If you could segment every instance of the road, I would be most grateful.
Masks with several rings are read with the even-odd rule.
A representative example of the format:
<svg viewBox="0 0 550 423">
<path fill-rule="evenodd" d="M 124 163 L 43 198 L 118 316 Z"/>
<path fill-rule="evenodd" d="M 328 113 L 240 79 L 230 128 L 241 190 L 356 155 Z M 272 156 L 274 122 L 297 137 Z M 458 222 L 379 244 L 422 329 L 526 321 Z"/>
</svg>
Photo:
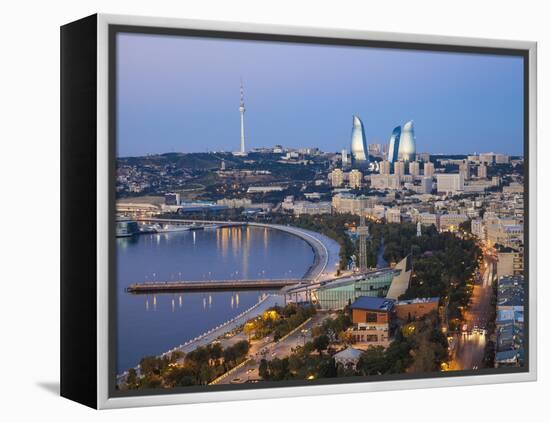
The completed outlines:
<svg viewBox="0 0 550 423">
<path fill-rule="evenodd" d="M 482 367 L 483 358 L 487 335 L 472 332 L 473 327 L 487 328 L 488 321 L 491 315 L 491 303 L 492 285 L 495 272 L 495 267 L 496 263 L 493 256 L 485 254 L 481 270 L 481 280 L 475 284 L 472 295 L 469 309 L 465 313 L 465 322 L 468 326 L 468 332 L 458 335 L 455 357 L 450 364 L 450 370 L 463 370 L 476 369 Z"/>
<path fill-rule="evenodd" d="M 312 328 L 319 324 L 325 319 L 330 316 L 327 312 L 318 312 L 313 318 L 302 327 L 282 341 L 278 342 L 274 342 L 270 337 L 259 342 L 254 342 L 249 355 L 250 360 L 243 366 L 221 379 L 217 381 L 217 384 L 231 384 L 245 383 L 260 379 L 258 372 L 259 364 L 262 358 L 270 360 L 276 357 L 283 358 L 290 355 L 294 347 L 301 346 L 312 339 Z"/>
</svg>

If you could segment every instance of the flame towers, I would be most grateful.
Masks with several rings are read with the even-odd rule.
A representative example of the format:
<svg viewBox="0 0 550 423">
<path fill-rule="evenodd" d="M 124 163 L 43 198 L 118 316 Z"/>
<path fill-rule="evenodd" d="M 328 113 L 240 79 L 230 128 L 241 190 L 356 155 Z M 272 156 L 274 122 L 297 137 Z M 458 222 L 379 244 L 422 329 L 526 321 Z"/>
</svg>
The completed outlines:
<svg viewBox="0 0 550 423">
<path fill-rule="evenodd" d="M 398 156 L 400 141 L 401 131 L 401 127 L 397 126 L 393 131 L 390 139 L 388 151 L 388 162 L 393 163 L 398 162 Z"/>
<path fill-rule="evenodd" d="M 358 116 L 353 115 L 353 120 L 351 138 L 351 151 L 353 160 L 355 165 L 362 166 L 368 166 L 368 160 L 366 139 L 364 129 L 363 123 Z"/>
<path fill-rule="evenodd" d="M 406 162 L 414 161 L 416 154 L 416 144 L 414 130 L 413 121 L 409 121 L 404 124 L 401 133 L 399 143 L 398 156 L 398 160 Z"/>
</svg>

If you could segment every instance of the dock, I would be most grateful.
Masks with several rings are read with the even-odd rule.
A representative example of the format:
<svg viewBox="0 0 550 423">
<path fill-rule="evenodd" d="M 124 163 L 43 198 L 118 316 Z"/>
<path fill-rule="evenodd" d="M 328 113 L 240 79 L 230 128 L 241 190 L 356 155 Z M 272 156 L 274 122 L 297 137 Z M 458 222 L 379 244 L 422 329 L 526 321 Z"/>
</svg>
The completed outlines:
<svg viewBox="0 0 550 423">
<path fill-rule="evenodd" d="M 312 281 L 304 279 L 260 279 L 256 280 L 221 280 L 199 281 L 171 281 L 147 282 L 133 283 L 126 288 L 127 292 L 135 294 L 145 294 L 152 293 L 173 292 L 203 291 L 222 291 L 245 290 L 253 290 L 280 289 L 291 286 L 302 285 L 307 286 Z"/>
</svg>

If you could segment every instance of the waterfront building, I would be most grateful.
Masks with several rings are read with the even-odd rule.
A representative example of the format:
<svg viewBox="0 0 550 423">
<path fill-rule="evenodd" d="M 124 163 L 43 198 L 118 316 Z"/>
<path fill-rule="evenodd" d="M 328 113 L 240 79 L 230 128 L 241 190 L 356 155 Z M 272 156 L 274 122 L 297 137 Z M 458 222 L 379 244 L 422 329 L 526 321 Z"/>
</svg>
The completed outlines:
<svg viewBox="0 0 550 423">
<path fill-rule="evenodd" d="M 394 163 L 394 175 L 398 176 L 400 178 L 405 175 L 405 162 L 401 161 L 398 161 Z"/>
<path fill-rule="evenodd" d="M 430 298 L 418 298 L 407 300 L 397 301 L 394 306 L 395 317 L 400 320 L 405 321 L 417 320 L 434 311 L 437 311 L 440 297 L 432 297 Z"/>
<path fill-rule="evenodd" d="M 281 186 L 252 186 L 247 189 L 248 194 L 249 193 L 261 193 L 278 192 L 282 191 L 285 189 Z"/>
<path fill-rule="evenodd" d="M 344 185 L 345 174 L 344 173 L 342 169 L 334 169 L 330 174 L 329 176 L 332 187 L 340 187 Z"/>
<path fill-rule="evenodd" d="M 464 191 L 464 179 L 463 174 L 459 173 L 457 174 L 440 174 L 436 175 L 437 179 L 437 189 L 438 193 L 442 193 L 454 195 Z"/>
<path fill-rule="evenodd" d="M 433 163 L 431 162 L 424 162 L 424 167 L 423 165 L 424 171 L 424 176 L 427 177 L 433 177 L 435 172 L 435 168 Z"/>
<path fill-rule="evenodd" d="M 406 292 L 409 287 L 411 275 L 413 270 L 412 256 L 409 254 L 398 263 L 395 266 L 393 270 L 397 272 L 393 279 L 391 284 L 386 294 L 386 298 L 396 300 L 402 295 Z"/>
<path fill-rule="evenodd" d="M 358 116 L 353 115 L 352 120 L 351 147 L 352 158 L 355 165 L 362 166 L 368 166 L 368 159 L 366 139 L 365 134 L 364 127 L 362 122 Z"/>
<path fill-rule="evenodd" d="M 366 274 L 342 278 L 329 282 L 321 286 L 317 291 L 317 297 L 319 304 L 322 309 L 341 309 L 353 302 L 360 296 L 384 297 L 392 284 L 392 280 L 400 271 L 391 269 L 385 269 L 366 273 Z"/>
<path fill-rule="evenodd" d="M 245 198 L 225 198 L 223 199 L 217 200 L 217 204 L 220 205 L 226 206 L 230 208 L 239 208 L 250 207 L 252 204 L 252 200 Z"/>
<path fill-rule="evenodd" d="M 180 194 L 178 193 L 165 193 L 164 200 L 164 204 L 167 205 L 172 206 L 176 206 L 180 204 Z"/>
<path fill-rule="evenodd" d="M 349 180 L 349 186 L 354 189 L 357 189 L 362 187 L 363 177 L 363 173 L 356 169 L 352 169 L 348 176 Z"/>
<path fill-rule="evenodd" d="M 398 155 L 398 159 L 407 162 L 414 161 L 416 156 L 416 144 L 413 121 L 410 121 L 404 124 L 401 132 L 399 146 Z"/>
<path fill-rule="evenodd" d="M 375 174 L 370 175 L 371 188 L 374 189 L 385 190 L 389 189 L 392 190 L 396 190 L 400 188 L 400 179 L 399 175 L 381 174 L 377 175 Z"/>
<path fill-rule="evenodd" d="M 392 319 L 392 312 L 394 305 L 394 301 L 386 298 L 377 298 L 365 296 L 360 296 L 351 304 L 350 308 L 352 312 L 352 327 L 349 329 L 353 343 L 364 348 L 368 348 L 372 346 L 381 346 L 386 349 L 390 343 L 390 330 Z"/>
<path fill-rule="evenodd" d="M 414 161 L 409 163 L 409 174 L 415 177 L 420 175 L 420 164 L 418 161 Z"/>
<path fill-rule="evenodd" d="M 478 178 L 487 178 L 487 166 L 484 164 L 480 164 L 477 169 L 477 174 Z"/>
<path fill-rule="evenodd" d="M 388 152 L 388 161 L 391 163 L 397 162 L 399 149 L 401 131 L 401 127 L 397 126 L 392 132 L 389 143 Z"/>
</svg>

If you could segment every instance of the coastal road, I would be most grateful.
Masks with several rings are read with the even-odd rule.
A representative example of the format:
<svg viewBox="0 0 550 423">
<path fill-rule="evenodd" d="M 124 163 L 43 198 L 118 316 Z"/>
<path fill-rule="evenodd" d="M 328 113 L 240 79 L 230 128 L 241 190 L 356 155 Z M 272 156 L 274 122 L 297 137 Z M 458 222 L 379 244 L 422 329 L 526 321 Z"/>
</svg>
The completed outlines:
<svg viewBox="0 0 550 423">
<path fill-rule="evenodd" d="M 450 366 L 450 370 L 465 370 L 476 369 L 482 367 L 487 335 L 472 332 L 474 326 L 486 329 L 491 315 L 491 302 L 492 286 L 495 269 L 495 259 L 490 255 L 485 255 L 481 271 L 481 281 L 474 286 L 470 307 L 465 313 L 465 322 L 468 326 L 468 332 L 459 334 L 455 357 Z"/>
<path fill-rule="evenodd" d="M 328 312 L 318 312 L 312 319 L 282 341 L 278 342 L 274 342 L 269 338 L 260 343 L 255 343 L 251 350 L 248 363 L 217 381 L 217 384 L 235 384 L 246 383 L 260 378 L 258 372 L 259 364 L 262 358 L 264 358 L 269 361 L 276 357 L 283 358 L 290 355 L 293 349 L 304 344 L 312 339 L 312 328 L 322 323 L 323 320 L 330 316 Z"/>
</svg>

